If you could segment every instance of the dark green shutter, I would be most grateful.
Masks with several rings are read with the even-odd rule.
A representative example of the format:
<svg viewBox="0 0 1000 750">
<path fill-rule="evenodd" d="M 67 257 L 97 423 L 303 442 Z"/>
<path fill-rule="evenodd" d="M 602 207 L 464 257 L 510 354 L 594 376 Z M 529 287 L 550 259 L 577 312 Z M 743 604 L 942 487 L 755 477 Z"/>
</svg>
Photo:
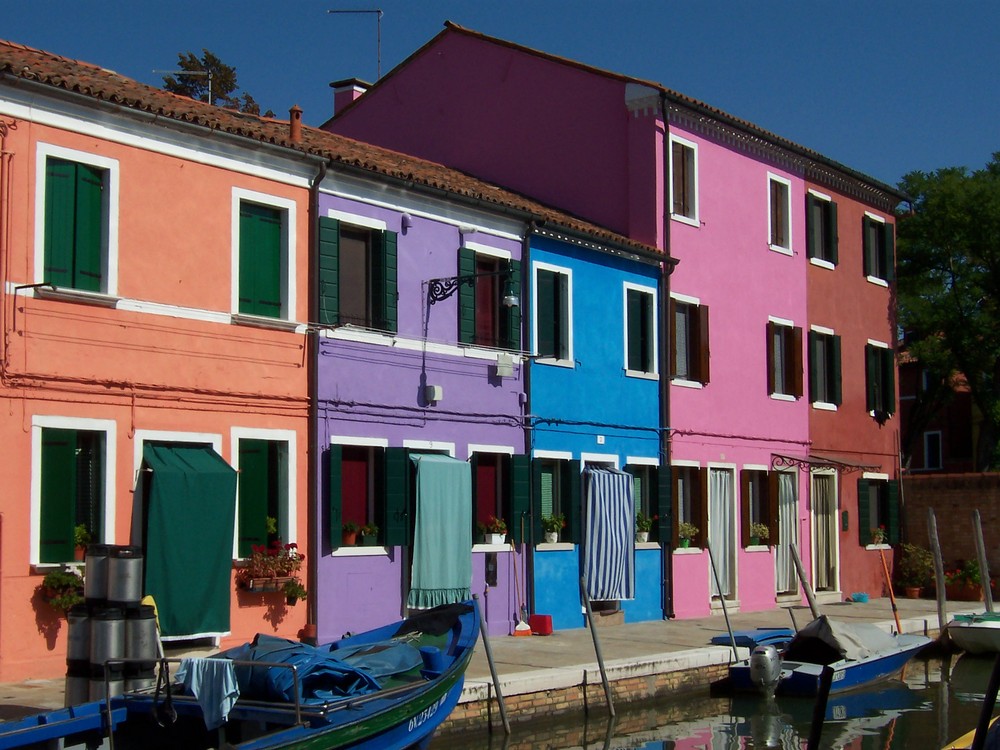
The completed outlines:
<svg viewBox="0 0 1000 750">
<path fill-rule="evenodd" d="M 542 524 L 542 485 L 543 461 L 539 459 L 531 459 L 531 471 L 532 493 L 531 492 L 533 538 L 536 544 L 541 542 L 544 538 L 544 530 Z"/>
<path fill-rule="evenodd" d="M 74 248 L 76 169 L 73 163 L 51 158 L 46 160 L 45 221 L 45 241 L 43 278 L 45 282 L 58 286 L 73 287 L 73 264 Z"/>
<path fill-rule="evenodd" d="M 510 484 L 511 492 L 510 504 L 511 516 L 511 534 L 516 543 L 525 543 L 531 530 L 530 501 L 531 479 L 531 464 L 530 457 L 525 455 L 512 455 L 510 461 L 511 480 Z"/>
<path fill-rule="evenodd" d="M 409 461 L 407 448 L 387 448 L 385 454 L 385 489 L 384 493 L 385 511 L 385 546 L 409 546 L 408 505 Z"/>
<path fill-rule="evenodd" d="M 373 288 L 370 292 L 375 315 L 375 328 L 390 332 L 396 332 L 398 315 L 398 238 L 394 231 L 373 232 L 372 239 L 373 246 L 372 257 Z"/>
<path fill-rule="evenodd" d="M 318 273 L 319 325 L 335 325 L 339 323 L 339 244 L 340 236 L 338 220 L 326 217 L 319 217 Z M 337 541 L 341 537 L 338 530 Z"/>
<path fill-rule="evenodd" d="M 556 348 L 557 342 L 556 334 L 557 326 L 556 317 L 557 313 L 556 304 L 557 295 L 556 291 L 557 275 L 551 271 L 540 270 L 537 275 L 537 286 L 536 327 L 537 333 L 536 350 L 537 354 L 547 357 L 557 357 L 559 353 Z"/>
<path fill-rule="evenodd" d="M 521 350 L 521 306 L 514 306 L 501 308 L 501 347 L 513 350 Z M 512 260 L 509 264 L 510 277 L 501 294 L 511 293 L 521 299 L 522 295 L 521 290 L 521 261 Z"/>
<path fill-rule="evenodd" d="M 826 235 L 825 239 L 828 252 L 827 260 L 834 265 L 838 265 L 839 259 L 838 209 L 836 202 L 830 201 L 827 204 L 827 211 L 826 215 L 827 219 L 825 227 L 826 231 Z"/>
<path fill-rule="evenodd" d="M 894 351 L 891 349 L 882 349 L 880 353 L 882 358 L 882 382 L 883 402 L 882 406 L 883 410 L 890 414 L 895 413 L 895 368 Z"/>
<path fill-rule="evenodd" d="M 282 237 L 282 212 L 274 208 L 243 201 L 240 208 L 239 312 L 247 314 L 276 318 L 281 317 L 281 259 Z"/>
<path fill-rule="evenodd" d="M 238 529 L 238 555 L 242 558 L 250 557 L 252 545 L 266 545 L 268 541 L 266 520 L 268 515 L 269 490 L 272 484 L 270 475 L 269 442 L 262 440 L 244 439 L 239 442 L 239 464 L 238 487 L 239 506 Z"/>
<path fill-rule="evenodd" d="M 877 391 L 880 386 L 879 369 L 880 361 L 878 348 L 866 343 L 865 348 L 866 399 L 866 411 L 873 411 L 877 409 L 878 402 L 877 397 Z"/>
<path fill-rule="evenodd" d="M 882 225 L 881 229 L 883 236 L 881 247 L 883 255 L 882 261 L 885 272 L 883 278 L 888 282 L 893 282 L 895 277 L 894 260 L 894 226 L 887 222 Z"/>
<path fill-rule="evenodd" d="M 626 294 L 626 305 L 627 355 L 627 369 L 634 371 L 645 371 L 646 367 L 644 346 L 646 338 L 645 295 L 635 290 L 629 289 Z"/>
<path fill-rule="evenodd" d="M 40 549 L 39 562 L 44 563 L 68 562 L 74 560 L 77 483 L 77 431 L 69 429 L 42 428 Z"/>
<path fill-rule="evenodd" d="M 829 353 L 830 363 L 830 371 L 828 374 L 828 379 L 830 384 L 832 403 L 839 406 L 842 402 L 842 383 L 841 360 L 841 337 L 838 335 L 834 335 L 830 338 L 832 345 Z"/>
<path fill-rule="evenodd" d="M 331 551 L 339 548 L 342 540 L 342 477 L 343 445 L 331 445 L 328 452 L 327 489 L 327 508 L 329 543 Z"/>
<path fill-rule="evenodd" d="M 888 504 L 888 517 L 887 521 L 888 543 L 897 545 L 900 541 L 900 511 L 899 482 L 895 480 L 887 482 Z"/>
<path fill-rule="evenodd" d="M 90 165 L 78 164 L 76 168 L 76 226 L 73 286 L 78 289 L 95 292 L 102 292 L 102 256 L 104 220 L 103 209 L 104 171 Z"/>
<path fill-rule="evenodd" d="M 811 194 L 806 193 L 806 209 L 807 231 L 806 235 L 807 247 L 807 257 L 812 258 L 819 257 L 819 253 L 822 243 L 821 226 L 822 208 L 821 201 Z"/>
<path fill-rule="evenodd" d="M 857 521 L 859 545 L 864 546 L 871 544 L 870 514 L 869 481 L 864 479 L 859 479 L 857 483 L 858 493 L 858 516 Z"/>
<path fill-rule="evenodd" d="M 808 363 L 808 380 L 809 398 L 810 402 L 816 402 L 821 400 L 818 392 L 819 370 L 819 358 L 820 334 L 811 330 L 808 333 L 807 346 L 809 362 Z"/>
<path fill-rule="evenodd" d="M 662 547 L 673 543 L 673 517 L 674 499 L 672 495 L 673 487 L 671 466 L 662 465 L 656 468 L 655 496 L 655 506 L 658 517 L 657 524 L 658 539 Z"/>
<path fill-rule="evenodd" d="M 862 220 L 862 225 L 863 241 L 862 245 L 863 255 L 863 271 L 865 276 L 873 276 L 875 272 L 873 265 L 874 254 L 876 249 L 873 245 L 875 239 L 873 223 L 869 217 L 865 216 Z"/>
<path fill-rule="evenodd" d="M 562 511 L 566 516 L 568 532 L 571 541 L 578 544 L 581 542 L 581 514 L 582 506 L 581 483 L 581 462 L 577 460 L 562 461 L 562 477 L 560 502 Z"/>
<path fill-rule="evenodd" d="M 471 344 L 475 342 L 476 324 L 476 314 L 475 283 L 460 283 L 458 289 L 458 332 L 459 342 L 465 344 Z M 475 251 L 462 246 L 458 253 L 458 277 L 474 276 L 476 270 L 476 264 Z"/>
</svg>

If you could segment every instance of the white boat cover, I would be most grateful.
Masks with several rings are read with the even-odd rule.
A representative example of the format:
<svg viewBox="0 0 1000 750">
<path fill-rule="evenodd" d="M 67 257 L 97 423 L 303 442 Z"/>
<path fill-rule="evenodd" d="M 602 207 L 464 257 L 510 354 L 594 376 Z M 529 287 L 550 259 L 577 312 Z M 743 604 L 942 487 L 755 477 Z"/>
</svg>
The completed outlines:
<svg viewBox="0 0 1000 750">
<path fill-rule="evenodd" d="M 826 664 L 842 659 L 857 661 L 886 650 L 894 649 L 898 645 L 894 636 L 869 623 L 848 623 L 829 619 L 826 615 L 822 615 L 799 630 L 790 644 L 785 656 L 786 660 Z"/>
</svg>

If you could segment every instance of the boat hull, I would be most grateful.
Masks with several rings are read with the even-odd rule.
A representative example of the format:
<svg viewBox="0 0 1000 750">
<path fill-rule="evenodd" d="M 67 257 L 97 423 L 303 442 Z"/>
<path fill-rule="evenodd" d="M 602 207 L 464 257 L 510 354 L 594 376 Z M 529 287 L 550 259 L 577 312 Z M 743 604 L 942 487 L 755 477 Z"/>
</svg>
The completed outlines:
<svg viewBox="0 0 1000 750">
<path fill-rule="evenodd" d="M 984 613 L 982 614 L 957 617 L 948 624 L 947 629 L 949 636 L 956 646 L 969 653 L 974 654 L 1000 653 L 1000 616 L 994 613 Z"/>
</svg>

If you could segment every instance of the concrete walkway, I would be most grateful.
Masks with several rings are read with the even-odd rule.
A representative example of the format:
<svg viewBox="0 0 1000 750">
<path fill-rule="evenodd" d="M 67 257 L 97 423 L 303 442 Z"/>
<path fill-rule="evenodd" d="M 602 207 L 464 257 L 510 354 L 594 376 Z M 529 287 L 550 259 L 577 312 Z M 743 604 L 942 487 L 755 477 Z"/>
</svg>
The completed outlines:
<svg viewBox="0 0 1000 750">
<path fill-rule="evenodd" d="M 706 618 L 638 623 L 597 628 L 609 679 L 654 675 L 726 664 L 732 659 L 731 647 L 709 645 L 713 636 L 727 633 L 722 614 Z M 600 679 L 591 633 L 587 628 L 556 632 L 549 636 L 513 637 L 492 637 L 490 641 L 504 696 L 536 694 L 579 685 L 599 685 Z M 0 720 L 8 720 L 42 710 L 63 706 L 63 678 L 0 684 Z M 820 612 L 842 620 L 877 623 L 889 630 L 895 627 L 888 597 L 864 603 L 820 604 Z M 935 634 L 938 627 L 935 601 L 926 599 L 914 600 L 900 599 L 897 603 L 903 632 Z M 480 641 L 468 670 L 462 703 L 480 702 L 492 695 L 492 682 L 485 652 Z M 785 608 L 766 612 L 730 615 L 734 630 L 762 627 L 792 627 L 789 612 Z M 808 608 L 799 606 L 791 609 L 799 628 L 811 620 Z M 976 603 L 954 602 L 947 607 L 950 614 L 977 610 Z"/>
</svg>

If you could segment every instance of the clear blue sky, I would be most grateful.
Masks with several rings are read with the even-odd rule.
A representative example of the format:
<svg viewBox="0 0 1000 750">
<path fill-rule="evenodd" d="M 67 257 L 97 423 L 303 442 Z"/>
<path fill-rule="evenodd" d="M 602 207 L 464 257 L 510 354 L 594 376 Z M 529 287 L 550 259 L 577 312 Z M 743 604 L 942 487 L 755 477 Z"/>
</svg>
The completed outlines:
<svg viewBox="0 0 1000 750">
<path fill-rule="evenodd" d="M 283 118 L 293 103 L 303 107 L 307 124 L 320 125 L 332 111 L 332 80 L 355 77 L 373 81 L 377 73 L 375 15 L 329 15 L 328 9 L 382 9 L 381 52 L 383 75 L 440 31 L 446 19 L 487 34 L 602 68 L 654 81 L 738 116 L 892 185 L 906 172 L 958 165 L 979 169 L 1000 149 L 1000 2 L 989 0 L 835 2 L 758 0 L 739 2 L 654 0 L 377 0 L 372 4 L 315 0 L 221 2 L 216 0 L 8 2 L 0 15 L 0 37 L 90 62 L 157 86 L 163 77 L 152 70 L 176 68 L 178 52 L 206 48 L 237 69 L 240 86 Z"/>
</svg>

